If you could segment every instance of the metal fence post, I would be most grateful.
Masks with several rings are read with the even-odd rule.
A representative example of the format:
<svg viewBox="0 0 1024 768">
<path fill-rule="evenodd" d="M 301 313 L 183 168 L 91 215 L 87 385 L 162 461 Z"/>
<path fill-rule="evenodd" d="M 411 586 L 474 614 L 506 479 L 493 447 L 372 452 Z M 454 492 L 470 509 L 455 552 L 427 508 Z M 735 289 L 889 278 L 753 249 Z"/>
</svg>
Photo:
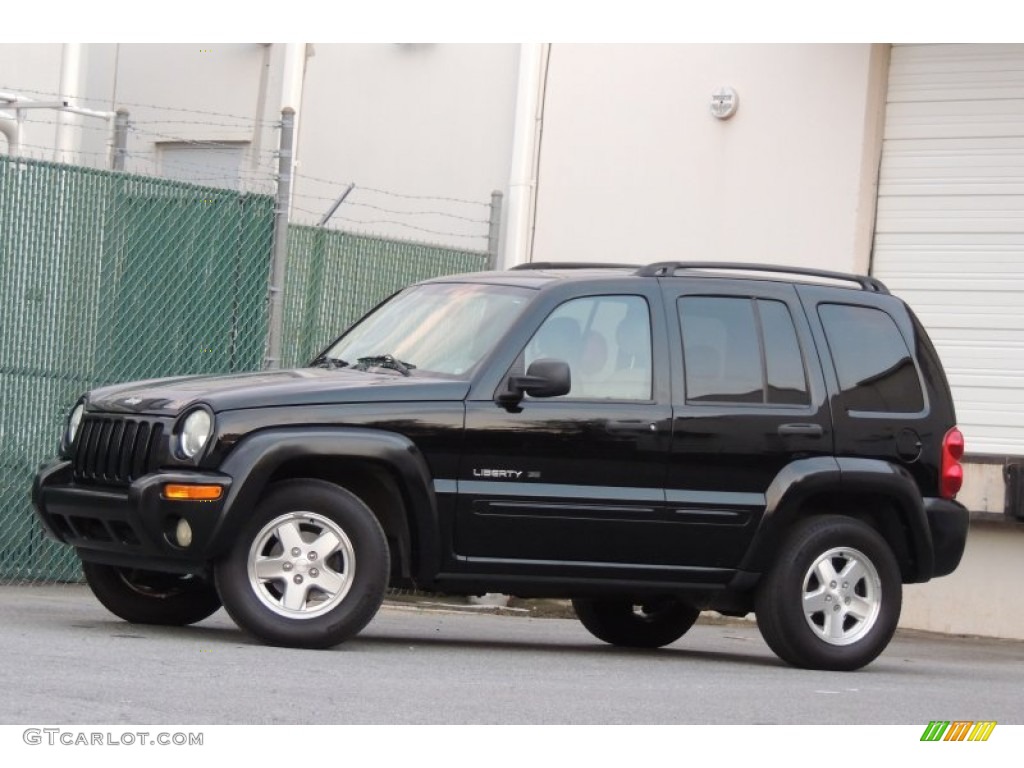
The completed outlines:
<svg viewBox="0 0 1024 768">
<path fill-rule="evenodd" d="M 294 142 L 294 126 L 295 110 L 286 106 L 282 111 L 279 163 L 274 219 L 272 257 L 268 290 L 268 320 L 267 349 L 264 361 L 264 369 L 275 369 L 280 367 L 281 357 L 284 302 L 284 287 L 286 271 L 288 226 L 292 181 Z"/>
<path fill-rule="evenodd" d="M 488 269 L 495 269 L 498 259 L 499 242 L 503 193 L 499 191 L 494 190 L 491 196 L 488 237 Z"/>
<path fill-rule="evenodd" d="M 116 112 L 115 118 L 113 140 L 113 150 L 111 158 L 111 166 L 113 171 L 124 171 L 125 167 L 128 127 L 129 111 L 120 107 Z"/>
</svg>

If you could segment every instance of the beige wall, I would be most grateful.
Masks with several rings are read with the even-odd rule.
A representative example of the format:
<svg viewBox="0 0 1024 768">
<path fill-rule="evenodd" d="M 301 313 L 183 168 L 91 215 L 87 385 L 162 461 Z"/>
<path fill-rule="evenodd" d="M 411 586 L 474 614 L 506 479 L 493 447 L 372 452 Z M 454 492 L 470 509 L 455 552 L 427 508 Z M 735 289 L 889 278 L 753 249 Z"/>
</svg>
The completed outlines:
<svg viewBox="0 0 1024 768">
<path fill-rule="evenodd" d="M 504 189 L 508 183 L 519 54 L 519 45 L 401 44 L 310 44 L 307 53 L 300 112 L 293 221 L 315 223 L 350 182 L 357 186 L 330 223 L 347 229 L 486 250 L 491 191 Z M 84 44 L 77 104 L 97 110 L 129 109 L 132 129 L 129 135 L 127 170 L 147 175 L 162 175 L 161 154 L 166 147 L 186 147 L 189 142 L 223 142 L 244 151 L 242 186 L 249 191 L 273 192 L 277 169 L 278 131 L 286 53 L 284 44 L 199 44 Z M 41 92 L 25 94 L 40 99 L 59 90 L 62 46 L 0 45 L 0 83 Z M 103 122 L 73 118 L 78 164 L 108 168 L 109 128 Z M 52 159 L 55 112 L 38 112 L 39 126 L 29 125 L 26 142 L 40 146 L 36 156 Z M 216 184 L 217 164 L 205 149 L 211 169 L 208 183 Z"/>
<path fill-rule="evenodd" d="M 901 627 L 948 633 L 1024 639 L 1024 613 L 1021 609 L 1020 585 L 1024 582 L 1024 526 L 972 521 L 965 553 L 960 565 L 954 573 L 925 584 L 905 586 Z"/>
<path fill-rule="evenodd" d="M 62 54 L 62 44 L 0 44 L 0 91 L 14 93 L 23 98 L 38 101 L 51 101 L 57 98 L 60 85 Z M 21 155 L 52 161 L 56 132 L 56 114 L 50 110 L 30 110 L 25 113 L 25 123 L 21 138 Z M 7 144 L 4 140 L 0 145 L 7 152 Z"/>
<path fill-rule="evenodd" d="M 502 190 L 508 182 L 519 48 L 515 45 L 392 44 L 316 45 L 306 73 L 295 203 L 297 221 L 316 220 L 350 181 L 357 185 L 332 224 L 418 240 L 440 241 L 477 249 L 486 249 L 488 204 L 492 190 Z M 368 187 L 433 198 L 417 200 L 369 192 Z M 440 237 L 413 227 L 454 233 L 449 237 Z M 467 205 L 436 199 L 444 197 L 474 201 Z M 418 214 L 410 211 L 441 211 L 449 216 Z M 389 220 L 400 221 L 409 226 L 389 225 Z M 333 181 L 326 184 L 311 177 Z"/>
<path fill-rule="evenodd" d="M 880 137 L 879 115 L 884 106 L 886 45 L 553 45 L 550 59 L 540 166 L 534 260 L 651 261 L 665 259 L 708 259 L 775 262 L 847 270 L 867 270 Z M 723 122 L 708 113 L 712 91 L 724 84 L 737 89 L 740 101 L 738 114 Z"/>
<path fill-rule="evenodd" d="M 125 106 L 130 112 L 133 127 L 128 146 L 131 170 L 148 175 L 160 174 L 160 147 L 185 142 L 238 142 L 246 151 L 245 188 L 268 193 L 273 190 L 273 177 L 276 167 L 273 152 L 276 148 L 276 132 L 271 124 L 277 118 L 268 106 L 266 115 L 257 115 L 261 70 L 266 49 L 262 44 L 195 44 L 121 44 L 106 62 L 116 65 L 116 72 L 106 76 L 116 91 L 115 106 Z M 275 108 L 280 98 L 280 70 L 278 66 L 276 82 L 267 84 L 268 100 Z M 252 168 L 255 130 L 262 130 L 262 146 L 258 148 L 256 168 Z M 185 108 L 181 112 L 170 107 Z"/>
</svg>

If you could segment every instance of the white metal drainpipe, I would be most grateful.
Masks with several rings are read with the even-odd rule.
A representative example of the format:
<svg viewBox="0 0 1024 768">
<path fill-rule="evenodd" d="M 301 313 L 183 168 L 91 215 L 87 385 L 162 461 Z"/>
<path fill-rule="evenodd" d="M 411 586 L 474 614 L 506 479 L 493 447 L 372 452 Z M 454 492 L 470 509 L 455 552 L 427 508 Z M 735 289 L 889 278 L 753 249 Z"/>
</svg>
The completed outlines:
<svg viewBox="0 0 1024 768">
<path fill-rule="evenodd" d="M 78 93 L 79 87 L 82 56 L 82 43 L 65 43 L 62 47 L 62 59 L 58 99 L 76 100 L 82 95 Z M 66 162 L 72 159 L 72 153 L 75 148 L 75 137 L 72 127 L 76 119 L 70 114 L 62 110 L 57 110 L 56 117 L 57 124 L 55 140 L 54 161 L 59 162 Z"/>
<path fill-rule="evenodd" d="M 8 143 L 7 154 L 13 157 L 18 155 L 19 151 L 19 135 L 18 124 L 15 118 L 0 113 L 0 133 L 6 137 Z"/>
<path fill-rule="evenodd" d="M 308 51 L 306 43 L 287 43 L 285 47 L 283 67 L 282 90 L 280 109 L 291 107 L 294 111 L 294 149 L 292 159 L 292 167 L 293 173 L 298 164 L 297 159 L 300 149 L 300 131 L 304 80 Z M 289 212 L 291 208 L 295 185 L 292 184 L 292 194 L 288 202 Z"/>
<path fill-rule="evenodd" d="M 531 232 L 535 215 L 539 138 L 543 114 L 541 95 L 543 72 L 543 61 L 546 55 L 546 44 L 530 43 L 521 45 L 507 213 L 507 223 L 503 253 L 506 268 L 531 261 Z"/>
</svg>

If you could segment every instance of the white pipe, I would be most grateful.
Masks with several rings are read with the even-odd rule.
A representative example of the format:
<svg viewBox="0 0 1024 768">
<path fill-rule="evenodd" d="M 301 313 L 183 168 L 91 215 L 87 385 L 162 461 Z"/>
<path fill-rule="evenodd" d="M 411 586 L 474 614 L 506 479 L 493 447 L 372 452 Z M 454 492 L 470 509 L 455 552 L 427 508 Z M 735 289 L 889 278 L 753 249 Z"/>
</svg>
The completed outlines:
<svg viewBox="0 0 1024 768">
<path fill-rule="evenodd" d="M 17 156 L 19 152 L 19 126 L 16 118 L 0 113 L 0 131 L 7 139 L 8 144 L 7 153 L 10 156 Z"/>
<path fill-rule="evenodd" d="M 59 89 L 59 99 L 78 97 L 82 58 L 82 45 L 78 43 L 65 43 L 62 47 L 62 60 Z M 74 122 L 74 118 L 60 109 L 56 115 L 57 128 L 56 129 L 54 159 L 57 163 L 71 161 L 76 137 L 70 129 Z"/>
<path fill-rule="evenodd" d="M 531 231 L 535 212 L 538 139 L 542 114 L 541 94 L 542 82 L 542 64 L 546 51 L 545 44 L 528 43 L 521 45 L 509 187 L 505 241 L 503 245 L 504 265 L 508 267 L 531 261 Z"/>
<path fill-rule="evenodd" d="M 294 149 L 292 159 L 292 169 L 298 167 L 298 157 L 301 144 L 300 138 L 301 108 L 302 104 L 304 80 L 307 56 L 307 43 L 289 43 L 285 45 L 280 110 L 290 106 L 294 111 Z M 294 193 L 295 185 L 293 183 L 288 205 L 290 212 Z"/>
<path fill-rule="evenodd" d="M 253 126 L 253 137 L 251 147 L 250 167 L 253 172 L 259 171 L 261 161 L 261 156 L 266 115 L 267 93 L 271 62 L 271 43 L 261 43 L 262 51 L 257 98 Z"/>
</svg>

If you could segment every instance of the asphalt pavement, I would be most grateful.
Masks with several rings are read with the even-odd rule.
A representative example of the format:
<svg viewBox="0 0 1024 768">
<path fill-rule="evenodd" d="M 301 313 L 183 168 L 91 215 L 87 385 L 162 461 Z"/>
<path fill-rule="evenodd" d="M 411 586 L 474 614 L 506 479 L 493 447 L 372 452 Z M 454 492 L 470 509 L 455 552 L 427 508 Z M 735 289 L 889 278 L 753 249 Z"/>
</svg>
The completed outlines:
<svg viewBox="0 0 1024 768">
<path fill-rule="evenodd" d="M 358 638 L 329 651 L 310 651 L 265 647 L 239 631 L 222 610 L 194 627 L 166 628 L 129 625 L 106 612 L 82 585 L 0 587 L 0 689 L 8 693 L 2 723 L 217 724 L 354 724 L 465 723 L 578 724 L 881 724 L 924 725 L 933 720 L 995 720 L 1002 724 L 1024 724 L 1024 642 L 900 632 L 885 653 L 869 667 L 854 673 L 815 672 L 793 669 L 776 660 L 750 622 L 700 623 L 674 645 L 655 651 L 620 650 L 595 640 L 573 619 L 460 613 L 436 606 L 387 605 Z"/>
</svg>

